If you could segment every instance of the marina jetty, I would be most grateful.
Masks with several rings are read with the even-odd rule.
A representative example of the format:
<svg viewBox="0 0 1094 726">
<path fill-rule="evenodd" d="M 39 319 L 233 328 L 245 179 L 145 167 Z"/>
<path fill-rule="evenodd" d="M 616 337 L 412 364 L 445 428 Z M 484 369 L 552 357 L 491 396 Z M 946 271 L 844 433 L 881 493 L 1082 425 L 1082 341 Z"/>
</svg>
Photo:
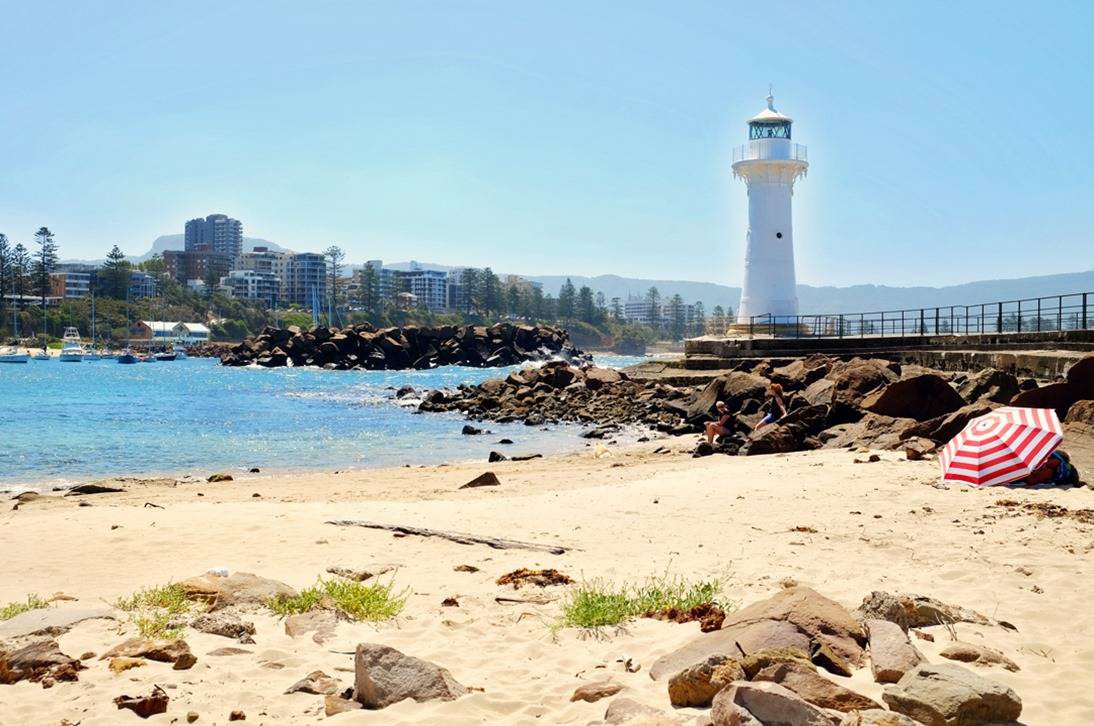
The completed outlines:
<svg viewBox="0 0 1094 726">
<path fill-rule="evenodd" d="M 475 367 L 502 367 L 535 360 L 582 360 L 586 356 L 574 346 L 565 330 L 554 326 L 501 323 L 489 326 L 474 325 L 429 327 L 409 326 L 378 329 L 366 323 L 344 328 L 315 327 L 305 331 L 295 326 L 284 328 L 266 327 L 261 333 L 229 349 L 220 356 L 221 365 L 244 366 L 254 364 L 265 367 L 308 366 L 334 370 L 368 369 L 375 370 L 429 369 L 447 365 L 461 365 Z"/>
</svg>

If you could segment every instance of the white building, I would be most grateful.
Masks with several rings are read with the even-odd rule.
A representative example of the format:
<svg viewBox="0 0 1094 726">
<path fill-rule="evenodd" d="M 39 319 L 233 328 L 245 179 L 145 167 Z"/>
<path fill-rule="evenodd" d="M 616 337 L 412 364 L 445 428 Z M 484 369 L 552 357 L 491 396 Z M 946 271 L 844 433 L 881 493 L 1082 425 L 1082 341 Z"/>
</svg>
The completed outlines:
<svg viewBox="0 0 1094 726">
<path fill-rule="evenodd" d="M 660 308 L 645 297 L 636 297 L 632 296 L 623 304 L 623 316 L 626 321 L 638 324 L 651 325 L 656 325 L 661 321 L 662 317 Z"/>
<path fill-rule="evenodd" d="M 792 229 L 792 198 L 794 182 L 808 171 L 807 148 L 791 141 L 792 119 L 775 110 L 773 95 L 768 95 L 767 107 L 749 121 L 749 143 L 733 150 L 733 174 L 746 182 L 749 200 L 749 224 L 746 241 L 745 269 L 741 300 L 737 317 L 737 325 L 747 325 L 752 316 L 772 316 L 775 323 L 793 323 L 798 311 Z M 771 318 L 764 318 L 765 323 L 772 322 Z"/>
<path fill-rule="evenodd" d="M 228 295 L 236 298 L 264 302 L 269 308 L 275 308 L 279 302 L 281 283 L 280 278 L 269 272 L 250 270 L 233 270 L 227 276 L 220 278 L 220 287 Z"/>
<path fill-rule="evenodd" d="M 188 343 L 195 343 L 204 342 L 209 340 L 210 332 L 209 328 L 202 324 L 190 322 L 178 322 L 173 329 L 174 337 L 183 342 Z"/>
</svg>

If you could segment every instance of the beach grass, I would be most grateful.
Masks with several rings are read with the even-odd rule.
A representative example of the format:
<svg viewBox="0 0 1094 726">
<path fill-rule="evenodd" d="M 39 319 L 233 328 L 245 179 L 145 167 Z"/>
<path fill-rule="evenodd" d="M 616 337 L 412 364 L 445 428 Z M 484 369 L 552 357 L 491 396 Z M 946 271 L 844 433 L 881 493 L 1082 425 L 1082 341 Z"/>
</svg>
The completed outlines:
<svg viewBox="0 0 1094 726">
<path fill-rule="evenodd" d="M 171 625 L 176 616 L 196 610 L 202 609 L 199 604 L 187 599 L 185 589 L 178 583 L 169 583 L 165 585 L 142 588 L 128 597 L 120 597 L 113 602 L 113 606 L 129 614 L 129 619 L 135 626 L 142 637 L 160 640 L 175 640 L 185 636 L 185 628 Z"/>
<path fill-rule="evenodd" d="M 135 614 L 132 619 L 137 628 L 138 632 L 142 637 L 157 640 L 176 640 L 182 638 L 185 633 L 185 629 L 181 627 L 171 627 L 172 614 L 163 611 L 159 611 L 146 614 Z"/>
<path fill-rule="evenodd" d="M 357 582 L 336 579 L 328 580 L 318 578 L 316 584 L 291 597 L 282 596 L 269 601 L 266 605 L 276 613 L 284 616 L 302 613 L 321 608 L 336 608 L 355 620 L 366 621 L 382 621 L 394 618 L 404 609 L 407 591 L 395 592 L 393 580 L 386 583 L 379 582 L 367 585 Z"/>
<path fill-rule="evenodd" d="M 728 611 L 726 605 L 717 601 L 723 585 L 717 580 L 692 582 L 666 574 L 639 584 L 624 583 L 620 586 L 600 579 L 580 583 L 569 591 L 562 605 L 562 613 L 558 623 L 559 627 L 596 628 L 621 624 L 650 612 L 658 613 L 668 610 L 688 611 L 697 606 L 715 602 Z"/>
<path fill-rule="evenodd" d="M 8 620 L 18 615 L 31 610 L 50 607 L 50 603 L 35 594 L 29 594 L 25 601 L 18 601 L 12 602 L 0 607 L 0 621 Z"/>
</svg>

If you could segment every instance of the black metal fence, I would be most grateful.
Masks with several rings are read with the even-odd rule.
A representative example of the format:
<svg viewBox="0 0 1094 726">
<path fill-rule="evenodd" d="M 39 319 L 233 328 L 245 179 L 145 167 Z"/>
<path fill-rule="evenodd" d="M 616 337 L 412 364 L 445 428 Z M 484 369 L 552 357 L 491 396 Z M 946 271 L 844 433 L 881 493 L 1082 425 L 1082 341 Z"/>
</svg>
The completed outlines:
<svg viewBox="0 0 1094 726">
<path fill-rule="evenodd" d="M 871 312 L 787 316 L 760 315 L 749 318 L 749 336 L 762 335 L 805 338 L 894 337 L 949 335 L 966 335 L 1087 330 L 1094 327 L 1094 313 L 1088 305 L 1094 301 L 1094 293 L 1083 292 L 1063 295 L 986 303 L 967 306 L 958 305 Z"/>
</svg>

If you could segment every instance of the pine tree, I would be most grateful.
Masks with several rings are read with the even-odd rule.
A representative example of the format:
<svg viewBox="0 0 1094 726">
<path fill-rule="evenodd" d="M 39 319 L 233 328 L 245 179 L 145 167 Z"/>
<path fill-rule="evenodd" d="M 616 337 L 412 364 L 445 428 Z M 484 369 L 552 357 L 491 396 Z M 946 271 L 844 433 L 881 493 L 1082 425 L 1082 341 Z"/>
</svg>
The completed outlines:
<svg viewBox="0 0 1094 726">
<path fill-rule="evenodd" d="M 330 299 L 334 301 L 336 307 L 339 300 L 338 282 L 341 275 L 342 268 L 342 264 L 345 258 L 345 253 L 338 245 L 332 245 L 323 252 L 328 261 L 329 277 L 329 291 Z"/>
<path fill-rule="evenodd" d="M 578 317 L 584 322 L 591 324 L 596 323 L 596 309 L 592 290 L 587 286 L 582 286 L 578 292 L 577 303 L 577 309 Z"/>
<path fill-rule="evenodd" d="M 576 290 L 570 278 L 567 278 L 560 290 L 558 298 L 558 317 L 562 320 L 569 320 L 573 319 L 575 314 L 576 294 Z"/>
<path fill-rule="evenodd" d="M 52 232 L 46 227 L 42 227 L 35 233 L 35 241 L 38 246 L 38 250 L 34 253 L 33 276 L 34 291 L 41 299 L 41 303 L 44 311 L 47 299 L 51 291 L 51 276 L 58 262 L 57 246 Z"/>
<path fill-rule="evenodd" d="M 487 316 L 501 311 L 501 300 L 500 281 L 489 266 L 482 271 L 482 308 Z"/>
<path fill-rule="evenodd" d="M 12 251 L 11 260 L 12 269 L 11 276 L 13 294 L 19 297 L 24 297 L 30 294 L 31 286 L 31 258 L 29 253 L 22 243 L 17 243 Z"/>
<path fill-rule="evenodd" d="M 686 313 L 682 297 L 678 294 L 674 294 L 670 300 L 669 305 L 672 311 L 671 332 L 674 340 L 679 340 L 684 337 L 686 325 Z"/>
<path fill-rule="evenodd" d="M 0 233 L 0 327 L 6 322 L 6 296 L 10 288 L 9 281 L 11 274 L 11 261 L 12 251 L 6 235 Z"/>
<path fill-rule="evenodd" d="M 477 300 L 479 299 L 479 276 L 478 271 L 474 268 L 469 267 L 462 270 L 460 276 L 460 282 L 463 312 L 470 315 L 475 309 Z"/>
<path fill-rule="evenodd" d="M 511 317 L 518 317 L 520 310 L 522 299 L 521 290 L 518 285 L 514 284 L 509 286 L 506 292 L 507 304 L 508 312 Z"/>
<path fill-rule="evenodd" d="M 130 280 L 131 264 L 118 246 L 114 245 L 108 254 L 102 268 L 101 290 L 103 295 L 116 299 L 125 299 Z"/>
<path fill-rule="evenodd" d="M 379 287 L 379 278 L 376 270 L 371 262 L 367 262 L 364 267 L 361 274 L 361 282 L 359 290 L 359 301 L 363 308 L 371 312 L 376 312 L 378 307 Z"/>
<path fill-rule="evenodd" d="M 703 335 L 705 332 L 705 327 L 706 323 L 705 318 L 705 309 L 702 301 L 697 301 L 694 305 L 694 323 L 693 327 L 695 335 Z"/>
<path fill-rule="evenodd" d="M 658 328 L 661 321 L 661 307 L 660 302 L 661 298 L 660 293 L 657 287 L 651 286 L 648 290 L 645 297 L 648 307 L 650 324 Z"/>
</svg>

